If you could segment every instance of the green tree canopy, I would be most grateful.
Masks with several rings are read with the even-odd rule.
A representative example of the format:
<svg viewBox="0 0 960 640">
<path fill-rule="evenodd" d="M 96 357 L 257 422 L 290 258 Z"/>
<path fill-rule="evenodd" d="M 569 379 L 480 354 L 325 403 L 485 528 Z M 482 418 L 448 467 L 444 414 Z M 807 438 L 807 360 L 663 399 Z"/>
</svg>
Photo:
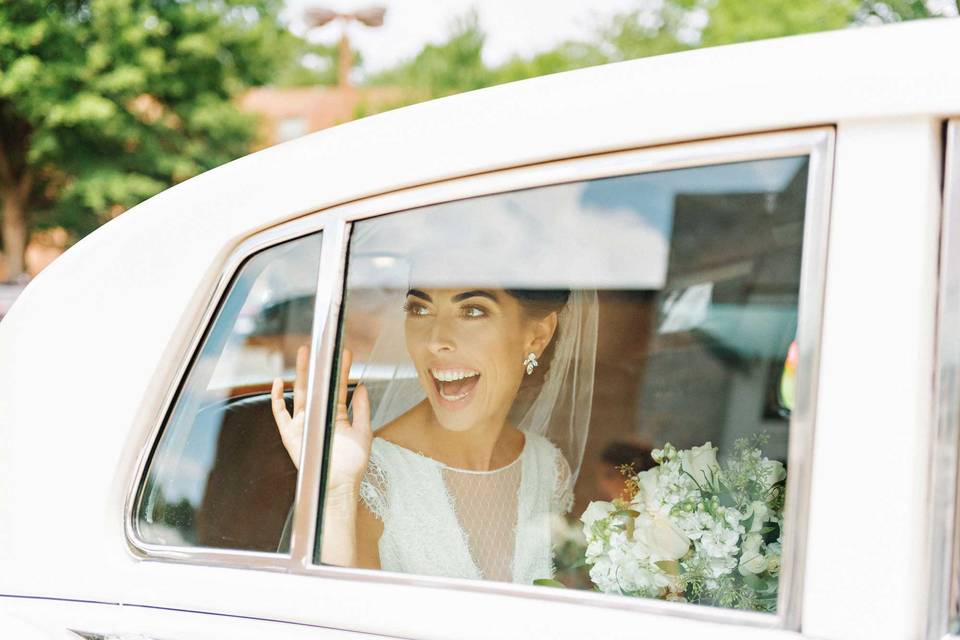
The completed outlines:
<svg viewBox="0 0 960 640">
<path fill-rule="evenodd" d="M 266 83 L 296 49 L 293 37 L 276 19 L 283 0 L 19 0 L 0 4 L 0 198 L 3 208 L 2 242 L 10 277 L 23 271 L 23 251 L 30 228 L 60 224 L 81 235 L 125 209 L 175 183 L 248 152 L 256 122 L 236 108 L 234 98 L 248 86 Z"/>
<path fill-rule="evenodd" d="M 933 10 L 922 0 L 666 0 L 656 3 L 637 2 L 637 8 L 614 16 L 598 27 L 593 39 L 564 42 L 551 49 L 529 57 L 517 56 L 497 66 L 486 66 L 482 57 L 485 35 L 473 10 L 455 22 L 445 41 L 426 45 L 416 56 L 371 77 L 369 83 L 402 86 L 409 92 L 404 104 L 506 82 L 610 62 L 664 54 L 690 49 L 843 28 L 854 25 L 935 17 L 943 10 Z M 960 12 L 960 0 L 953 1 Z"/>
</svg>

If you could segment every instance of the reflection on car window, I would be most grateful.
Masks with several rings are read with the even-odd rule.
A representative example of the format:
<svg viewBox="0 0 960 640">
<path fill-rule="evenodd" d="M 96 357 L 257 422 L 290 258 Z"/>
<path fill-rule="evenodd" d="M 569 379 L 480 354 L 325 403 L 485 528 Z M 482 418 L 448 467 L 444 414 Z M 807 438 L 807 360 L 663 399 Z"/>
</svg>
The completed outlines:
<svg viewBox="0 0 960 640">
<path fill-rule="evenodd" d="M 341 374 L 337 389 L 353 388 L 352 418 L 343 411 L 332 422 L 325 513 L 356 513 L 356 518 L 325 519 L 317 560 L 406 573 L 546 585 L 763 611 L 776 610 L 793 375 L 808 160 L 805 156 L 701 167 L 557 185 L 436 205 L 358 222 L 351 237 L 341 343 L 344 359 L 353 358 L 347 379 Z"/>
<path fill-rule="evenodd" d="M 139 494 L 136 524 L 141 540 L 153 544 L 215 547 L 276 552 L 281 544 L 296 484 L 296 472 L 276 431 L 270 405 L 270 384 L 277 375 L 292 383 L 297 349 L 310 342 L 321 242 L 319 233 L 269 248 L 248 259 L 236 274 L 192 363 L 149 464 L 147 476 Z"/>
</svg>

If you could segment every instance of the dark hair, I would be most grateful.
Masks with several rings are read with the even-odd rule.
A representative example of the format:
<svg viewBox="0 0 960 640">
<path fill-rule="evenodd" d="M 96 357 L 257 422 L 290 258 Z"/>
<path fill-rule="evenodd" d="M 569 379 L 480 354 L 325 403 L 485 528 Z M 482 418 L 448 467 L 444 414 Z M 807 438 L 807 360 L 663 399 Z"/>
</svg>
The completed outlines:
<svg viewBox="0 0 960 640">
<path fill-rule="evenodd" d="M 655 464 L 651 456 L 651 449 L 641 445 L 629 442 L 614 440 L 607 445 L 600 454 L 601 460 L 605 463 L 618 468 L 629 465 L 635 473 L 651 469 Z"/>
<path fill-rule="evenodd" d="M 568 289 L 505 289 L 506 293 L 517 299 L 526 314 L 532 318 L 544 318 L 552 312 L 559 313 L 567 303 L 572 292 Z M 551 364 L 555 346 L 559 337 L 559 328 L 558 328 L 540 358 L 539 375 L 544 375 Z"/>
<path fill-rule="evenodd" d="M 543 317 L 554 311 L 559 312 L 567 302 L 571 293 L 569 289 L 504 289 L 507 293 L 517 299 L 529 315 L 535 317 Z"/>
</svg>

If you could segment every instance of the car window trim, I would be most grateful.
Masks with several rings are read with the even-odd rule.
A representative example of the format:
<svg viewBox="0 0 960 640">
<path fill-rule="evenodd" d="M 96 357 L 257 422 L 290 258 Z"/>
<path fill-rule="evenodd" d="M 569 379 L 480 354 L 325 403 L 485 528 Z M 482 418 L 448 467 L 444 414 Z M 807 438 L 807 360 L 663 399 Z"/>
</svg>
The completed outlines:
<svg viewBox="0 0 960 640">
<path fill-rule="evenodd" d="M 323 565 L 305 561 L 308 574 L 372 582 L 426 586 L 556 600 L 674 615 L 700 620 L 799 630 L 801 612 L 807 519 L 820 343 L 833 168 L 834 128 L 817 127 L 615 152 L 515 168 L 418 187 L 335 207 L 325 213 L 348 225 L 359 220 L 472 197 L 578 181 L 669 170 L 802 155 L 810 156 L 806 196 L 797 339 L 800 348 L 796 401 L 791 420 L 788 457 L 789 475 L 785 515 L 784 550 L 777 614 L 769 614 L 613 596 L 588 592 L 449 578 L 412 575 Z M 330 319 L 327 324 L 327 341 L 335 340 L 339 325 Z M 342 281 L 335 300 L 338 318 L 344 290 Z M 311 419 L 311 429 L 326 423 Z M 346 265 L 338 272 L 342 279 Z"/>
<path fill-rule="evenodd" d="M 945 150 L 943 162 L 942 203 L 936 332 L 936 354 L 934 400 L 935 431 L 930 452 L 928 484 L 928 511 L 930 538 L 927 626 L 926 638 L 957 638 L 950 632 L 951 621 L 960 617 L 960 583 L 960 492 L 957 487 L 960 452 L 960 118 L 945 122 Z"/>
<path fill-rule="evenodd" d="M 207 565 L 271 570 L 342 579 L 500 594 L 678 616 L 683 618 L 799 631 L 801 612 L 812 450 L 833 171 L 834 126 L 822 126 L 751 134 L 618 151 L 550 161 L 429 183 L 330 207 L 251 235 L 232 251 L 180 358 L 148 442 L 140 458 L 124 512 L 126 537 L 132 552 L 139 557 Z M 809 156 L 797 334 L 800 350 L 795 407 L 791 418 L 788 458 L 791 473 L 788 480 L 784 538 L 778 613 L 769 614 L 568 590 L 327 566 L 314 563 L 323 456 L 333 359 L 339 327 L 350 229 L 354 221 L 477 196 L 593 179 L 802 155 Z M 137 536 L 134 522 L 137 492 L 144 477 L 145 467 L 190 361 L 235 271 L 247 257 L 274 244 L 320 230 L 324 231 L 311 350 L 308 407 L 302 468 L 309 469 L 298 475 L 290 553 L 282 554 L 199 547 L 168 547 L 144 543 Z"/>
<path fill-rule="evenodd" d="M 269 570 L 288 571 L 292 563 L 292 553 L 270 552 L 227 549 L 200 546 L 194 547 L 163 545 L 147 542 L 139 535 L 136 519 L 140 489 L 145 481 L 150 461 L 159 443 L 160 437 L 182 387 L 207 333 L 230 289 L 231 284 L 249 258 L 272 247 L 315 233 L 324 233 L 321 242 L 321 262 L 317 281 L 322 281 L 323 257 L 327 240 L 323 221 L 311 221 L 299 219 L 278 225 L 242 240 L 228 254 L 212 289 L 205 298 L 200 312 L 192 320 L 188 317 L 190 339 L 178 350 L 175 369 L 167 378 L 170 382 L 167 386 L 152 422 L 153 426 L 138 457 L 133 481 L 125 499 L 124 512 L 124 528 L 128 549 L 134 556 L 142 559 L 155 558 L 203 564 L 223 564 L 225 559 L 229 565 Z M 298 474 L 294 505 L 301 503 L 302 474 Z M 326 316 L 318 318 L 315 312 L 313 331 L 317 330 L 318 320 L 325 320 Z M 307 399 L 307 410 L 311 410 L 312 394 Z M 311 345 L 311 360 L 315 348 Z"/>
</svg>

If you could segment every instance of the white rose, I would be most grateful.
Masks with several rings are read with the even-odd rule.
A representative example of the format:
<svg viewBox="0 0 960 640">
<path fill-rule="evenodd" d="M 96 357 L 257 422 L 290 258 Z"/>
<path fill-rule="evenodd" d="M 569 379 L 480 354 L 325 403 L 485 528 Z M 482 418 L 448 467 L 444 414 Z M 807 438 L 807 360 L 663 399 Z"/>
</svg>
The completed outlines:
<svg viewBox="0 0 960 640">
<path fill-rule="evenodd" d="M 639 503 L 648 511 L 652 512 L 658 510 L 660 506 L 656 500 L 656 494 L 661 470 L 659 466 L 636 474 L 636 482 L 639 490 L 634 502 Z"/>
<path fill-rule="evenodd" d="M 710 478 L 719 471 L 719 466 L 717 462 L 717 448 L 713 447 L 710 441 L 704 444 L 704 445 L 680 452 L 679 456 L 682 470 L 693 477 L 699 485 L 704 486 L 709 478 Z"/>
<path fill-rule="evenodd" d="M 771 511 L 764 501 L 754 501 L 751 505 L 753 518 L 751 525 L 750 532 L 759 532 L 770 517 Z"/>
<path fill-rule="evenodd" d="M 691 544 L 690 540 L 669 516 L 657 514 L 644 514 L 636 519 L 636 526 L 635 537 L 642 539 L 647 551 L 654 560 L 678 560 L 686 554 Z"/>
<path fill-rule="evenodd" d="M 770 486 L 786 478 L 786 472 L 783 464 L 775 460 L 766 460 L 764 467 L 768 484 Z"/>
<path fill-rule="evenodd" d="M 590 538 L 592 526 L 598 521 L 606 519 L 615 509 L 611 503 L 602 501 L 595 501 L 589 503 L 588 507 L 581 516 L 580 520 L 584 523 L 584 535 Z"/>
<path fill-rule="evenodd" d="M 768 564 L 767 559 L 761 554 L 760 549 L 762 542 L 762 536 L 758 533 L 751 533 L 746 536 L 743 543 L 741 556 L 739 564 L 739 571 L 741 575 L 754 575 L 762 572 L 767 569 Z"/>
<path fill-rule="evenodd" d="M 780 565 L 780 555 L 768 555 L 766 559 L 766 568 L 769 573 L 775 575 L 779 571 Z"/>
</svg>

